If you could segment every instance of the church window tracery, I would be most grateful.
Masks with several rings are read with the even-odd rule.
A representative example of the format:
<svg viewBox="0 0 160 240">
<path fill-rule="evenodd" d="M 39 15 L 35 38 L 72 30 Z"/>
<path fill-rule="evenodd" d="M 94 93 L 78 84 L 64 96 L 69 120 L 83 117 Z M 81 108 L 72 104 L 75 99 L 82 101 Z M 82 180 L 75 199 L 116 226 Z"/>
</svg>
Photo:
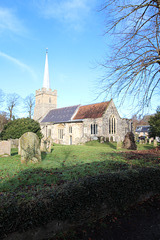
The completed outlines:
<svg viewBox="0 0 160 240">
<path fill-rule="evenodd" d="M 111 115 L 109 119 L 109 134 L 115 134 L 116 132 L 116 120 L 114 116 L 115 115 Z"/>
</svg>

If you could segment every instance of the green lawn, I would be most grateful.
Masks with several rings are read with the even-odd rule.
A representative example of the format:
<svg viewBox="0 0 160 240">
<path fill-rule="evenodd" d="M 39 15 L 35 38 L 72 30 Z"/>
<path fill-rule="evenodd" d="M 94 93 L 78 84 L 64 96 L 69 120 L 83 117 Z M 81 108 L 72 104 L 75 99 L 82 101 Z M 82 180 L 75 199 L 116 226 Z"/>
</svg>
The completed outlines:
<svg viewBox="0 0 160 240">
<path fill-rule="evenodd" d="M 52 152 L 48 154 L 42 153 L 42 163 L 33 164 L 21 164 L 20 157 L 17 152 L 17 149 L 12 149 L 12 153 L 11 157 L 0 158 L 0 192 L 26 192 L 46 189 L 51 188 L 55 188 L 55 186 L 63 184 L 68 181 L 73 180 L 77 180 L 86 176 L 93 176 L 98 174 L 102 174 L 113 171 L 121 171 L 132 168 L 145 167 L 154 165 L 159 167 L 159 161 L 157 157 L 149 158 L 135 159 L 137 158 L 128 159 L 127 155 L 120 151 L 116 150 L 116 143 L 101 144 L 97 142 L 90 142 L 85 145 L 73 146 L 68 146 L 56 145 L 52 147 Z M 146 150 L 154 147 L 151 145 L 138 145 L 138 150 Z"/>
</svg>

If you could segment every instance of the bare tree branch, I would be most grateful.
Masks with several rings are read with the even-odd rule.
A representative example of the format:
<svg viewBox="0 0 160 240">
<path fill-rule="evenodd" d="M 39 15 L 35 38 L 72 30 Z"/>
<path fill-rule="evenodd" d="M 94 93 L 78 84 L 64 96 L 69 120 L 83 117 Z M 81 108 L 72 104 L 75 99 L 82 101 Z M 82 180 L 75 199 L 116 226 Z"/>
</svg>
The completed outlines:
<svg viewBox="0 0 160 240">
<path fill-rule="evenodd" d="M 134 100 L 135 98 L 139 99 L 141 108 L 144 108 L 149 105 L 154 93 L 160 86 L 160 33 L 159 29 L 160 23 L 160 0 L 143 0 L 139 1 L 131 0 L 114 0 L 110 1 L 106 1 L 101 11 L 106 11 L 108 18 L 113 20 L 111 22 L 107 22 L 106 29 L 106 34 L 110 33 L 115 36 L 115 43 L 111 46 L 113 51 L 107 61 L 100 65 L 105 69 L 105 77 L 101 80 L 102 88 L 102 92 L 108 94 L 111 92 L 116 96 L 122 95 L 122 102 L 128 96 Z"/>
<path fill-rule="evenodd" d="M 8 94 L 7 97 L 7 109 L 9 112 L 9 120 L 12 120 L 13 118 L 13 112 L 18 105 L 19 104 L 20 96 L 18 94 L 14 93 L 12 94 Z"/>
<path fill-rule="evenodd" d="M 27 96 L 24 100 L 24 106 L 27 111 L 29 114 L 29 118 L 32 118 L 34 110 L 35 103 L 35 99 L 34 94 L 31 94 Z"/>
</svg>

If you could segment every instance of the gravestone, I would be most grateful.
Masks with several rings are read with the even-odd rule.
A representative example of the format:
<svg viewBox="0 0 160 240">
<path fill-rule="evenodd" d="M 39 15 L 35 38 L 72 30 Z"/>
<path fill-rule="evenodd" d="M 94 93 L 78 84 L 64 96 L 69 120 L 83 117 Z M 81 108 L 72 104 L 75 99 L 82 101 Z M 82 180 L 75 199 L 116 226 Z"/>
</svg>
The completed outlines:
<svg viewBox="0 0 160 240">
<path fill-rule="evenodd" d="M 2 156 L 6 156 L 11 155 L 11 141 L 9 140 L 7 141 L 0 141 L 0 155 Z"/>
<path fill-rule="evenodd" d="M 104 143 L 104 137 L 102 136 L 99 137 L 99 142 L 102 143 Z"/>
<path fill-rule="evenodd" d="M 19 153 L 21 156 L 21 163 L 25 163 L 29 162 L 36 163 L 41 161 L 40 141 L 38 137 L 35 133 L 30 132 L 24 133 L 19 140 Z"/>
<path fill-rule="evenodd" d="M 19 139 L 10 139 L 11 143 L 11 148 L 18 148 L 19 144 Z"/>
<path fill-rule="evenodd" d="M 153 142 L 154 147 L 157 147 L 157 140 L 155 138 Z"/>
<path fill-rule="evenodd" d="M 134 134 L 132 132 L 128 132 L 125 136 L 125 138 L 123 142 L 123 148 L 127 149 L 136 150 L 137 148 L 134 137 Z"/>
<path fill-rule="evenodd" d="M 47 138 L 41 139 L 41 141 L 40 150 L 46 152 L 51 152 L 51 148 L 53 141 L 51 137 L 49 137 Z"/>
<path fill-rule="evenodd" d="M 151 144 L 152 143 L 152 139 L 150 138 L 149 140 L 149 144 Z"/>
<path fill-rule="evenodd" d="M 117 144 L 116 148 L 119 149 L 123 148 L 122 147 L 122 141 L 118 141 Z"/>
<path fill-rule="evenodd" d="M 148 139 L 146 137 L 145 139 L 145 144 L 147 144 L 148 143 Z"/>
</svg>

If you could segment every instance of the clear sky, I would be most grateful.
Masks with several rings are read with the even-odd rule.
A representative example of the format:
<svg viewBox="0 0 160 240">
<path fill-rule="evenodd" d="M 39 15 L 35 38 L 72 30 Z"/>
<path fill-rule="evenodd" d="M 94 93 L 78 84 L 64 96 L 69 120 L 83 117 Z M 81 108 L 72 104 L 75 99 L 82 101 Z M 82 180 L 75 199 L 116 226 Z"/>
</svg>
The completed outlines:
<svg viewBox="0 0 160 240">
<path fill-rule="evenodd" d="M 103 77 L 103 70 L 97 67 L 99 62 L 102 62 L 104 58 L 111 49 L 107 46 L 112 39 L 104 35 L 105 29 L 105 17 L 103 12 L 99 12 L 100 7 L 104 0 L 0 0 L 0 88 L 6 93 L 17 93 L 23 98 L 41 88 L 43 81 L 46 48 L 48 48 L 49 71 L 50 77 L 51 88 L 57 90 L 58 94 L 58 107 L 72 106 L 78 104 L 84 105 L 111 99 L 104 99 L 104 95 L 96 99 L 99 85 L 97 85 L 98 81 Z M 119 109 L 121 117 L 129 117 L 126 104 Z M 155 103 L 152 111 L 155 111 L 157 106 Z M 23 110 L 18 116 L 24 115 Z"/>
</svg>

